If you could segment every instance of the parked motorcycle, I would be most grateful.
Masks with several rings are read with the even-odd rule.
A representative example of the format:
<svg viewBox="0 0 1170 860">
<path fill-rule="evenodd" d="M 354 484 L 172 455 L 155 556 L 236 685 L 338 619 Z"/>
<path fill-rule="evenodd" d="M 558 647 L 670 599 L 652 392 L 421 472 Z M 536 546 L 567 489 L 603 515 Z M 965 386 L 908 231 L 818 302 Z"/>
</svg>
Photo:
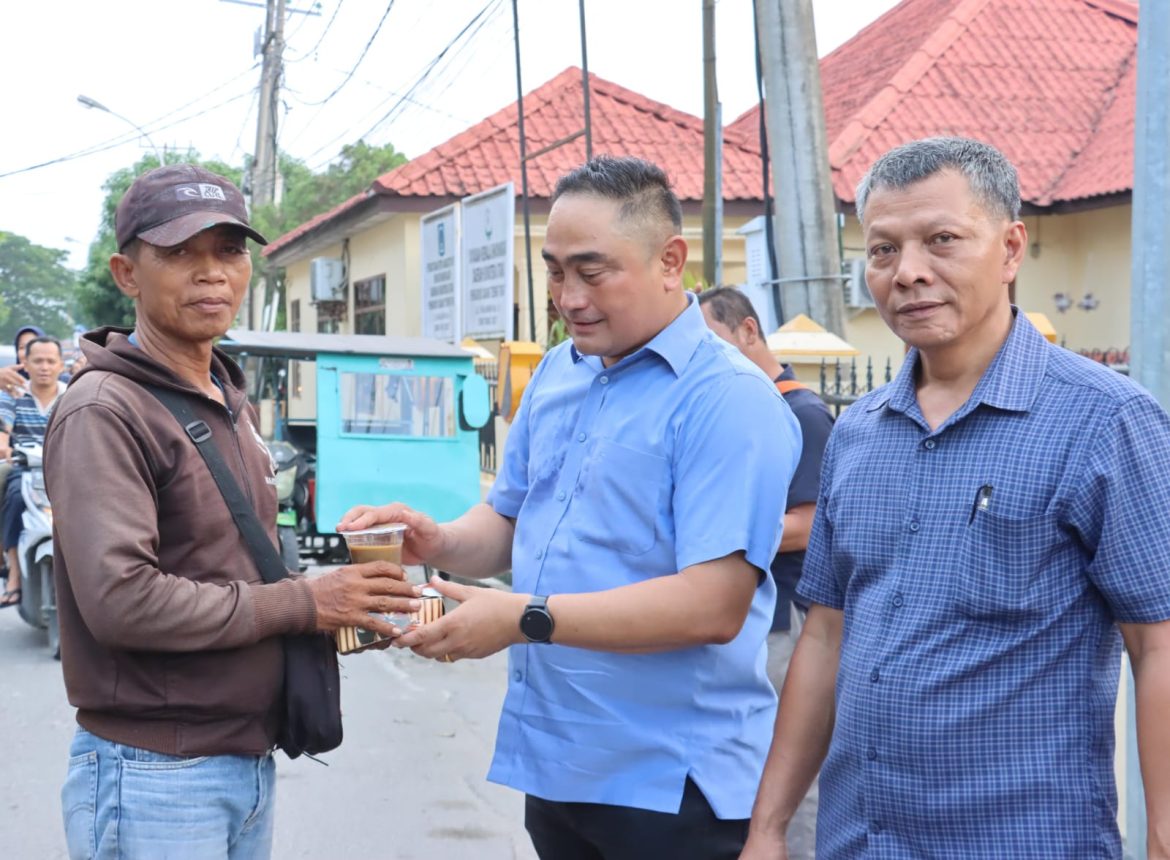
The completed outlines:
<svg viewBox="0 0 1170 860">
<path fill-rule="evenodd" d="M 348 554 L 343 540 L 338 534 L 319 534 L 314 516 L 313 494 L 315 479 L 315 457 L 287 441 L 281 440 L 266 443 L 276 468 L 276 488 L 278 501 L 277 530 L 282 557 L 290 570 L 305 570 L 307 561 L 317 564 L 345 564 L 348 560 Z"/>
<path fill-rule="evenodd" d="M 308 470 L 300 451 L 287 441 L 268 441 L 267 446 L 273 461 L 276 473 L 276 489 L 278 505 L 277 528 L 279 548 L 286 567 L 294 571 L 302 570 L 298 537 L 298 527 L 301 514 L 307 503 L 307 488 L 302 474 Z"/>
<path fill-rule="evenodd" d="M 51 505 L 45 489 L 41 445 L 24 445 L 13 448 L 13 464 L 22 468 L 21 490 L 25 506 L 22 531 L 18 544 L 21 584 L 21 600 L 18 609 L 21 618 L 33 627 L 46 630 L 50 651 L 55 659 L 60 659 L 60 641 L 53 572 L 53 546 Z"/>
</svg>

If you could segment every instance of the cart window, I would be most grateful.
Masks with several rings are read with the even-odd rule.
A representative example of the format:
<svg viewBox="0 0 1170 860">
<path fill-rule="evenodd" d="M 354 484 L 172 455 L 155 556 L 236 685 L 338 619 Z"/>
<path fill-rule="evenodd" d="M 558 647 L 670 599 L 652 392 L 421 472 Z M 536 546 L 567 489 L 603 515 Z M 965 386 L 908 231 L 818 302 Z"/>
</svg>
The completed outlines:
<svg viewBox="0 0 1170 860">
<path fill-rule="evenodd" d="M 342 433 L 426 437 L 454 437 L 456 433 L 456 414 L 454 406 L 453 378 L 342 372 L 340 376 Z"/>
</svg>

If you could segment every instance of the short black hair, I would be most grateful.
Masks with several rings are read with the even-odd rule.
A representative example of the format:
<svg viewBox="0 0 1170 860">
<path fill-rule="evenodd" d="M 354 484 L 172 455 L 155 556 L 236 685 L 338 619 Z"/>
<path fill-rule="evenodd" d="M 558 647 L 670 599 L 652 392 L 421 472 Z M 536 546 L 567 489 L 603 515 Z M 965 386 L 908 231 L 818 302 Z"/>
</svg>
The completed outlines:
<svg viewBox="0 0 1170 860">
<path fill-rule="evenodd" d="M 659 166 L 639 158 L 627 156 L 618 157 L 602 155 L 593 158 L 581 166 L 562 176 L 556 184 L 550 203 L 555 204 L 558 199 L 567 194 L 589 194 L 622 203 L 620 216 L 623 221 L 635 221 L 641 225 L 669 222 L 673 235 L 682 231 L 682 208 L 666 173 Z"/>
<path fill-rule="evenodd" d="M 36 344 L 47 343 L 56 346 L 59 354 L 63 356 L 63 351 L 59 340 L 50 336 L 39 336 L 25 343 L 24 357 L 27 359 L 32 346 Z"/>
<path fill-rule="evenodd" d="M 972 192 L 988 213 L 1013 221 L 1018 219 L 1021 205 L 1017 171 L 1000 150 L 979 140 L 956 137 L 934 137 L 908 142 L 890 150 L 878 158 L 858 184 L 855 196 L 857 218 L 864 224 L 865 207 L 871 192 L 883 188 L 902 189 L 949 169 L 965 177 Z"/>
<path fill-rule="evenodd" d="M 755 320 L 758 331 L 763 332 L 761 321 L 749 298 L 736 287 L 717 287 L 699 292 L 698 299 L 700 306 L 707 307 L 712 317 L 733 332 L 748 318 Z"/>
</svg>

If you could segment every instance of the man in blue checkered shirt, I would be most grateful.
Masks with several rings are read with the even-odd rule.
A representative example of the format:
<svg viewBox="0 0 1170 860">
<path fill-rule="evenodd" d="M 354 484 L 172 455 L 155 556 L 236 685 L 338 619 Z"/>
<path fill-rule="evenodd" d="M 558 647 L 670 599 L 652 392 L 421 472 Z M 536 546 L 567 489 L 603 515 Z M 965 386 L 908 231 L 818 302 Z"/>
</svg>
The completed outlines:
<svg viewBox="0 0 1170 860">
<path fill-rule="evenodd" d="M 997 150 L 972 140 L 938 138 L 905 144 L 880 158 L 859 185 L 856 204 L 866 240 L 868 284 L 882 319 L 912 348 L 896 380 L 856 402 L 839 420 L 828 444 L 814 526 L 798 591 L 812 606 L 789 672 L 743 858 L 783 858 L 785 826 L 821 763 L 817 858 L 1121 858 L 1113 767 L 1114 720 L 1122 644 L 1128 649 L 1135 677 L 1139 745 L 1149 823 L 1148 834 L 1128 834 L 1132 843 L 1148 838 L 1150 857 L 1170 857 L 1170 420 L 1149 394 L 1120 375 L 1046 342 L 1008 299 L 1027 244 L 1015 170 Z"/>
</svg>

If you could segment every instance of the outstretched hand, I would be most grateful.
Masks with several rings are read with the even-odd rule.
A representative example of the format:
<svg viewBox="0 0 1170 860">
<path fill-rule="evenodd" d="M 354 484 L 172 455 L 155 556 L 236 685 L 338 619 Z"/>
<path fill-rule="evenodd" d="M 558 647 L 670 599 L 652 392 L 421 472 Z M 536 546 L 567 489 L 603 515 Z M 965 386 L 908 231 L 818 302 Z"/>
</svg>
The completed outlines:
<svg viewBox="0 0 1170 860">
<path fill-rule="evenodd" d="M 403 548 L 403 564 L 425 564 L 435 558 L 444 549 L 444 536 L 440 527 L 431 517 L 414 510 L 399 502 L 382 506 L 359 505 L 348 511 L 337 525 L 337 532 L 342 533 L 401 522 L 407 526 Z"/>
<path fill-rule="evenodd" d="M 0 390 L 15 398 L 25 388 L 27 381 L 19 372 L 22 367 L 20 363 L 7 366 L 0 367 Z"/>
<path fill-rule="evenodd" d="M 485 658 L 511 645 L 526 642 L 519 629 L 519 621 L 528 603 L 529 595 L 511 593 L 488 587 L 469 586 L 447 581 L 434 577 L 429 584 L 443 596 L 457 601 L 460 605 L 436 621 L 411 628 L 394 643 L 398 647 L 410 647 L 417 655 L 448 662 L 466 658 Z"/>
</svg>

